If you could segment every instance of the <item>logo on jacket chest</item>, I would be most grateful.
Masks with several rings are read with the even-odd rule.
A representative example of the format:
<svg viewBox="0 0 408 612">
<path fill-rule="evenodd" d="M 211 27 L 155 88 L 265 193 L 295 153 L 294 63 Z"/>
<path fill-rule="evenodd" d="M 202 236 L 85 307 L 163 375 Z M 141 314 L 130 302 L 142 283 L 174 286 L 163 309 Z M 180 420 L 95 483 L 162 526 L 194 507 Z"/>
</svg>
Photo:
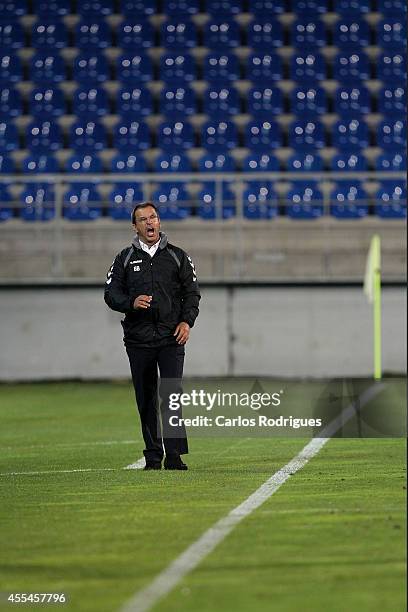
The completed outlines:
<svg viewBox="0 0 408 612">
<path fill-rule="evenodd" d="M 130 262 L 130 264 L 133 265 L 133 269 L 134 272 L 139 272 L 141 269 L 140 265 L 138 265 L 138 264 L 142 263 L 143 260 L 139 259 L 140 260 L 134 260 Z M 136 264 L 136 265 L 134 265 L 132 264 Z"/>
</svg>

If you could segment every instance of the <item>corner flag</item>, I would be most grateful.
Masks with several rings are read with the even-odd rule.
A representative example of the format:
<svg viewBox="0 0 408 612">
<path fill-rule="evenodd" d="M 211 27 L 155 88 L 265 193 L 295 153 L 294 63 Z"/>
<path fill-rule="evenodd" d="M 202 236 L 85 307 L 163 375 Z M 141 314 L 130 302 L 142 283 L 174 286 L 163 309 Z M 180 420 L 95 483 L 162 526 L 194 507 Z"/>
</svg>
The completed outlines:
<svg viewBox="0 0 408 612">
<path fill-rule="evenodd" d="M 368 300 L 373 306 L 374 340 L 374 379 L 380 380 L 382 376 L 381 353 L 381 244 L 379 235 L 374 235 L 371 240 L 369 251 L 367 258 L 364 282 L 364 292 Z"/>
</svg>

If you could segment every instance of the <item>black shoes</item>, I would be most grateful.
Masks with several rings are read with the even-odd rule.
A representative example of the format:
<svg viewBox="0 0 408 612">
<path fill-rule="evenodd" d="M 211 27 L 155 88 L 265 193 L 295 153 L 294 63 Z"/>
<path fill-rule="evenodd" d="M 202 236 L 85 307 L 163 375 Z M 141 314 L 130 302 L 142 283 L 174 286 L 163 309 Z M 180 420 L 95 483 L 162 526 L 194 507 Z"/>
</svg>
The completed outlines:
<svg viewBox="0 0 408 612">
<path fill-rule="evenodd" d="M 167 470 L 179 470 L 183 471 L 188 470 L 188 466 L 182 461 L 180 457 L 165 457 L 164 462 L 164 468 Z M 144 470 L 161 470 L 161 461 L 146 461 L 146 466 L 145 464 Z"/>
<path fill-rule="evenodd" d="M 188 470 L 188 465 L 184 464 L 180 457 L 174 457 L 176 458 L 170 457 L 171 458 L 166 457 L 164 461 L 164 468 L 167 470 L 181 470 L 183 471 Z"/>
<path fill-rule="evenodd" d="M 146 466 L 145 464 L 144 470 L 161 470 L 161 462 L 146 461 Z"/>
</svg>

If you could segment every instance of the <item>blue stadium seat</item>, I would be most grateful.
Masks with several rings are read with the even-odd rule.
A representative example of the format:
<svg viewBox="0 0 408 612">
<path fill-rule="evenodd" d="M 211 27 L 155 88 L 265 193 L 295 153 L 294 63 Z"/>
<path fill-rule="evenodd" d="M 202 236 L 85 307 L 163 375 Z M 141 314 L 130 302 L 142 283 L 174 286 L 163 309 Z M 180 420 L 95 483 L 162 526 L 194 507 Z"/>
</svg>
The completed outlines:
<svg viewBox="0 0 408 612">
<path fill-rule="evenodd" d="M 402 116 L 406 114 L 407 105 L 406 104 L 406 86 L 402 82 L 401 85 L 389 85 L 381 89 L 378 93 L 378 108 L 379 112 L 388 116 L 398 115 Z"/>
<path fill-rule="evenodd" d="M 29 150 L 38 153 L 46 153 L 58 150 L 63 147 L 63 140 L 61 131 L 59 125 L 55 122 L 44 120 L 40 119 L 34 120 L 27 126 L 25 135 L 26 145 Z"/>
<path fill-rule="evenodd" d="M 188 15 L 192 15 L 196 14 L 200 12 L 200 4 L 199 0 L 163 0 L 163 12 L 164 14 L 172 17 L 176 16 L 178 17 Z"/>
<path fill-rule="evenodd" d="M 328 0 L 291 0 L 292 10 L 295 14 L 323 14 L 327 13 L 330 9 L 330 4 Z"/>
<path fill-rule="evenodd" d="M 356 81 L 360 83 L 363 81 L 371 78 L 371 71 L 369 59 L 364 51 L 358 50 L 348 51 L 346 50 L 335 55 L 333 65 L 333 78 L 342 82 L 347 83 Z"/>
<path fill-rule="evenodd" d="M 69 42 L 68 35 L 68 31 L 63 21 L 62 21 L 57 18 L 46 16 L 37 20 L 32 27 L 31 36 L 32 47 L 38 50 L 50 50 L 61 49 L 67 47 Z"/>
<path fill-rule="evenodd" d="M 104 16 L 111 15 L 114 11 L 114 0 L 81 0 L 77 5 L 77 12 L 81 15 L 92 18 L 95 16 Z"/>
<path fill-rule="evenodd" d="M 154 166 L 155 172 L 165 173 L 170 172 L 191 172 L 192 170 L 191 163 L 188 157 L 184 154 L 176 153 L 165 154 L 167 153 L 158 156 L 155 161 Z"/>
<path fill-rule="evenodd" d="M 116 31 L 117 40 L 120 41 L 120 46 L 125 50 L 139 52 L 143 49 L 152 48 L 155 44 L 155 32 L 153 27 L 149 21 L 144 17 L 140 15 L 126 18 L 117 26 Z"/>
<path fill-rule="evenodd" d="M 67 111 L 64 95 L 60 88 L 52 84 L 33 89 L 30 94 L 29 103 L 29 113 L 36 117 L 49 118 L 58 117 L 64 115 Z"/>
<path fill-rule="evenodd" d="M 83 86 L 78 88 L 73 92 L 72 109 L 74 114 L 81 118 L 88 117 L 102 117 L 109 113 L 109 103 L 106 91 L 100 87 L 95 87 Z"/>
<path fill-rule="evenodd" d="M 101 173 L 103 170 L 102 162 L 99 156 L 95 154 L 74 154 L 68 159 L 65 164 L 64 169 L 67 173 L 77 173 L 84 174 Z"/>
<path fill-rule="evenodd" d="M 160 31 L 160 41 L 162 46 L 170 50 L 178 50 L 183 54 L 187 49 L 197 47 L 198 38 L 197 29 L 195 24 L 187 18 L 180 16 L 179 18 L 169 19 L 162 23 Z"/>
<path fill-rule="evenodd" d="M 179 51 L 181 52 L 169 53 L 165 53 L 160 56 L 159 73 L 159 78 L 166 83 L 172 84 L 187 83 L 197 79 L 197 69 L 195 60 L 190 53 Z"/>
<path fill-rule="evenodd" d="M 28 0 L 0 0 L 0 14 L 5 21 L 10 19 L 22 16 L 27 14 L 28 10 Z"/>
<path fill-rule="evenodd" d="M 294 88 L 290 94 L 290 111 L 300 117 L 307 115 L 320 115 L 328 112 L 328 103 L 326 93 L 324 89 L 318 85 L 305 84 Z"/>
<path fill-rule="evenodd" d="M 347 16 L 357 14 L 357 15 L 370 13 L 371 9 L 371 4 L 370 0 L 333 0 L 333 8 L 334 12 L 343 15 Z"/>
<path fill-rule="evenodd" d="M 73 75 L 75 80 L 88 86 L 91 83 L 101 83 L 110 79 L 110 69 L 106 57 L 100 52 L 94 53 L 82 52 L 75 58 L 73 68 Z"/>
<path fill-rule="evenodd" d="M 13 217 L 12 198 L 8 188 L 5 184 L 0 183 L 0 223 L 8 220 Z"/>
<path fill-rule="evenodd" d="M 235 160 L 228 152 L 223 151 L 219 152 L 216 151 L 212 152 L 205 152 L 198 160 L 198 170 L 202 173 L 219 173 L 234 172 L 237 168 Z M 215 181 L 205 181 L 205 185 L 207 189 L 212 184 L 215 190 Z M 229 186 L 231 182 L 225 182 L 223 186 Z"/>
<path fill-rule="evenodd" d="M 372 112 L 370 94 L 367 88 L 363 84 L 355 83 L 350 85 L 341 85 L 335 89 L 334 110 L 340 115 L 344 117 L 354 117 Z"/>
<path fill-rule="evenodd" d="M 134 154 L 143 150 L 149 149 L 151 146 L 151 138 L 148 126 L 142 121 L 135 121 L 126 117 L 125 118 L 121 118 L 114 128 L 113 141 L 114 147 L 123 152 L 128 151 Z"/>
<path fill-rule="evenodd" d="M 39 51 L 33 55 L 30 61 L 30 67 L 29 72 L 31 80 L 36 83 L 41 84 L 45 83 L 49 84 L 62 82 L 67 80 L 67 71 L 64 59 L 58 53 Z"/>
<path fill-rule="evenodd" d="M 369 146 L 370 140 L 368 125 L 363 118 L 357 119 L 346 118 L 338 121 L 331 127 L 332 139 L 332 145 L 340 150 L 351 151 L 361 150 Z"/>
<path fill-rule="evenodd" d="M 245 218 L 252 219 L 270 219 L 276 217 L 278 214 L 278 197 L 269 181 L 264 182 L 256 181 L 249 181 L 244 191 L 243 198 L 243 214 Z"/>
<path fill-rule="evenodd" d="M 322 80 L 326 78 L 326 65 L 323 56 L 318 52 L 311 52 L 295 51 L 291 57 L 290 62 L 290 78 L 295 81 L 302 81 L 306 80 L 308 83 Z"/>
<path fill-rule="evenodd" d="M 243 0 L 205 0 L 205 12 L 210 14 L 214 16 L 223 15 L 236 15 L 243 12 Z"/>
<path fill-rule="evenodd" d="M 112 34 L 108 25 L 104 19 L 99 17 L 92 19 L 88 18 L 80 21 L 76 24 L 74 36 L 75 46 L 86 50 L 103 49 L 112 45 Z"/>
<path fill-rule="evenodd" d="M 13 83 L 20 82 L 23 78 L 23 72 L 21 60 L 17 54 L 10 54 L 5 51 L 0 51 L 0 83 L 7 86 Z"/>
<path fill-rule="evenodd" d="M 116 112 L 122 116 L 143 117 L 152 115 L 154 111 L 153 100 L 150 90 L 145 87 L 141 86 L 134 87 L 129 85 L 129 86 L 121 88 L 116 95 Z"/>
<path fill-rule="evenodd" d="M 284 33 L 282 25 L 276 18 L 267 16 L 266 16 L 256 18 L 248 24 L 246 32 L 248 46 L 256 50 L 270 51 L 271 49 L 283 46 L 284 42 Z"/>
<path fill-rule="evenodd" d="M 139 183 L 135 182 L 133 183 L 118 183 L 114 185 L 112 190 L 109 195 L 109 206 L 108 213 L 110 217 L 116 220 L 130 220 L 132 211 L 136 204 L 144 200 L 142 185 Z"/>
<path fill-rule="evenodd" d="M 20 140 L 17 128 L 11 121 L 0 121 L 0 152 L 3 153 L 7 152 L 14 151 L 19 148 L 19 140 Z"/>
<path fill-rule="evenodd" d="M 160 183 L 152 195 L 152 199 L 157 203 L 160 217 L 163 220 L 186 219 L 191 213 L 190 199 L 183 185 L 176 182 L 174 183 Z"/>
<path fill-rule="evenodd" d="M 359 181 L 339 181 L 334 187 L 331 192 L 330 199 L 330 211 L 332 216 L 339 218 L 348 218 L 353 219 L 365 217 L 368 213 L 369 205 L 367 193 Z"/>
<path fill-rule="evenodd" d="M 377 146 L 387 150 L 394 149 L 404 149 L 406 145 L 406 121 L 400 119 L 386 119 L 380 123 L 377 129 Z"/>
<path fill-rule="evenodd" d="M 7 19 L 9 20 L 0 21 L 0 48 L 8 52 L 11 50 L 22 49 L 25 45 L 25 36 L 24 31 L 21 25 L 18 20 L 12 19 Z"/>
<path fill-rule="evenodd" d="M 222 51 L 240 46 L 241 42 L 241 35 L 238 23 L 232 19 L 225 18 L 217 20 L 213 18 L 204 25 L 203 45 L 214 51 Z"/>
<path fill-rule="evenodd" d="M 314 219 L 322 216 L 324 212 L 323 199 L 323 194 L 314 181 L 296 181 L 291 188 L 286 196 L 287 200 L 287 206 L 285 210 L 287 216 L 293 219 Z"/>
<path fill-rule="evenodd" d="M 71 13 L 71 0 L 32 0 L 33 10 L 33 14 L 41 16 L 45 16 L 60 17 Z"/>
<path fill-rule="evenodd" d="M 203 113 L 212 118 L 226 118 L 230 115 L 235 115 L 241 113 L 241 101 L 237 90 L 233 85 L 227 84 L 223 86 L 218 83 L 212 83 L 205 91 L 203 95 Z"/>
<path fill-rule="evenodd" d="M 19 136 L 18 131 L 16 127 L 12 122 L 8 121 L 0 121 L 0 151 L 1 153 L 13 151 L 19 148 Z"/>
<path fill-rule="evenodd" d="M 191 124 L 185 121 L 178 120 L 176 121 L 165 121 L 160 124 L 157 131 L 157 146 L 166 151 L 177 150 L 177 151 L 189 149 L 194 146 L 195 140 L 194 132 Z"/>
<path fill-rule="evenodd" d="M 247 104 L 248 104 L 247 112 L 255 118 L 253 119 L 267 119 L 271 117 L 271 115 L 279 115 L 284 112 L 283 97 L 282 91 L 277 87 L 271 86 L 259 85 L 250 89 L 246 95 Z"/>
<path fill-rule="evenodd" d="M 262 152 L 252 151 L 244 158 L 242 168 L 244 172 L 274 172 L 279 171 L 280 167 L 280 163 L 278 159 L 274 156 L 266 152 Z"/>
<path fill-rule="evenodd" d="M 334 24 L 333 40 L 333 44 L 341 49 L 348 50 L 358 47 L 365 47 L 371 44 L 371 38 L 370 29 L 367 21 L 361 16 L 354 15 L 353 17 L 342 17 Z"/>
<path fill-rule="evenodd" d="M 250 148 L 248 149 L 261 151 L 279 148 L 282 146 L 282 134 L 278 122 L 272 121 L 250 121 L 245 128 L 244 141 L 244 146 Z"/>
<path fill-rule="evenodd" d="M 133 85 L 150 82 L 153 78 L 153 66 L 150 57 L 144 53 L 136 53 L 127 53 L 119 56 L 116 61 L 116 74 L 118 80 Z"/>
<path fill-rule="evenodd" d="M 146 172 L 147 168 L 146 162 L 144 158 L 141 154 L 137 154 L 119 153 L 112 159 L 111 164 L 111 172 L 116 173 L 141 173 Z"/>
<path fill-rule="evenodd" d="M 120 0 L 119 7 L 119 13 L 128 16 L 132 17 L 136 15 L 141 15 L 150 16 L 159 13 L 157 0 Z"/>
<path fill-rule="evenodd" d="M 7 155 L 0 153 L 0 174 L 11 174 L 15 173 L 16 169 L 15 167 L 15 163 L 13 159 Z"/>
<path fill-rule="evenodd" d="M 399 52 L 406 47 L 407 41 L 407 36 L 406 19 L 399 19 L 396 17 L 388 17 L 377 23 L 377 42 L 378 46 L 389 49 L 392 48 Z"/>
<path fill-rule="evenodd" d="M 236 164 L 234 158 L 230 154 L 226 152 L 216 153 L 211 153 L 205 152 L 198 160 L 198 170 L 203 173 L 208 172 L 232 172 L 236 171 Z"/>
<path fill-rule="evenodd" d="M 348 154 L 350 153 L 342 153 L 334 156 L 331 162 L 331 168 L 333 171 L 348 172 L 358 172 L 367 170 L 367 161 L 363 154 L 359 152 Z"/>
<path fill-rule="evenodd" d="M 16 117 L 22 114 L 23 111 L 21 95 L 19 91 L 11 87 L 5 87 L 0 89 L 0 120 Z"/>
<path fill-rule="evenodd" d="M 222 198 L 222 202 L 217 203 L 217 186 L 212 182 L 208 183 L 205 183 L 205 185 L 198 195 L 198 206 L 197 211 L 200 218 L 208 220 L 213 220 L 219 218 L 227 219 L 235 216 L 236 206 L 235 195 L 227 183 L 223 183 L 221 188 Z"/>
<path fill-rule="evenodd" d="M 234 148 L 238 146 L 238 133 L 235 124 L 231 121 L 225 121 L 209 120 L 201 128 L 201 145 L 202 147 L 211 151 L 221 151 Z"/>
<path fill-rule="evenodd" d="M 399 53 L 392 50 L 388 50 L 383 53 L 376 59 L 377 75 L 378 79 L 390 84 L 395 85 L 395 83 L 405 82 L 406 76 L 406 59 L 405 54 Z"/>
<path fill-rule="evenodd" d="M 256 15 L 264 16 L 266 14 L 281 14 L 285 13 L 287 9 L 286 4 L 286 0 L 248 0 L 248 9 L 249 13 Z"/>
<path fill-rule="evenodd" d="M 28 183 L 20 197 L 20 199 L 22 206 L 20 213 L 21 218 L 26 221 L 47 221 L 51 219 L 55 216 L 55 199 L 53 186 L 46 183 Z"/>
<path fill-rule="evenodd" d="M 59 165 L 55 155 L 44 154 L 42 155 L 29 155 L 24 158 L 22 162 L 22 170 L 24 174 L 31 174 L 54 173 L 59 173 Z"/>
<path fill-rule="evenodd" d="M 376 160 L 375 167 L 376 170 L 382 172 L 387 171 L 391 171 L 407 172 L 407 156 L 404 150 L 400 151 L 392 151 L 383 153 L 378 156 Z"/>
<path fill-rule="evenodd" d="M 181 85 L 175 86 L 168 85 L 162 89 L 159 99 L 159 112 L 164 115 L 165 115 L 168 120 L 173 120 L 193 115 L 197 112 L 197 105 L 195 93 L 193 89 L 187 85 Z"/>
<path fill-rule="evenodd" d="M 305 153 L 298 152 L 293 155 L 287 160 L 287 170 L 290 172 L 319 172 L 323 170 L 323 160 L 321 156 L 317 153 L 303 152 Z"/>
<path fill-rule="evenodd" d="M 68 219 L 74 221 L 83 221 L 98 219 L 102 214 L 101 199 L 99 193 L 94 184 L 90 183 L 82 183 L 78 184 L 71 184 L 64 196 L 63 216 Z"/>
<path fill-rule="evenodd" d="M 228 52 L 218 52 L 214 53 L 210 53 L 204 58 L 203 65 L 203 80 L 214 83 L 221 82 L 222 85 L 227 81 L 234 81 L 240 78 L 240 66 L 238 58 L 234 53 Z"/>
<path fill-rule="evenodd" d="M 300 19 L 295 20 L 292 24 L 290 31 L 290 44 L 295 47 L 302 49 L 306 47 L 310 47 L 314 49 L 324 46 L 328 44 L 327 34 L 325 24 L 321 20 L 310 15 L 305 15 Z"/>
<path fill-rule="evenodd" d="M 407 5 L 405 0 L 377 0 L 377 11 L 385 15 L 406 15 L 407 9 Z"/>
<path fill-rule="evenodd" d="M 259 52 L 259 53 L 251 53 L 247 59 L 246 68 L 246 78 L 254 83 L 263 85 L 272 81 L 281 81 L 283 78 L 283 63 L 281 57 L 276 52 L 268 53 Z"/>
<path fill-rule="evenodd" d="M 397 181 L 389 180 L 391 181 L 382 181 L 376 194 L 375 209 L 375 213 L 382 218 L 406 218 L 407 214 L 407 195 L 406 182 L 401 180 Z"/>
<path fill-rule="evenodd" d="M 107 146 L 107 138 L 106 131 L 103 125 L 94 120 L 84 118 L 84 119 L 75 122 L 71 127 L 69 133 L 69 139 L 70 147 L 76 151 L 85 152 L 94 152 L 104 150 Z"/>
<path fill-rule="evenodd" d="M 295 119 L 289 126 L 289 131 L 288 135 L 289 139 L 289 146 L 298 151 L 301 150 L 308 150 L 311 148 L 323 148 L 326 144 L 326 139 L 323 125 L 317 120 L 312 118 L 308 119 Z"/>
</svg>

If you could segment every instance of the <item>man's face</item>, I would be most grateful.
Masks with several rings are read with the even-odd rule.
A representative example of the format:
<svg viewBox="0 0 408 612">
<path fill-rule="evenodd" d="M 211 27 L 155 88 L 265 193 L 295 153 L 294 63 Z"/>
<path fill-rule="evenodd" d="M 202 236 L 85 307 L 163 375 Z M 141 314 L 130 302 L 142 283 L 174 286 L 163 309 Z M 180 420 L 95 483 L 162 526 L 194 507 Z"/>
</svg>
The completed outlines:
<svg viewBox="0 0 408 612">
<path fill-rule="evenodd" d="M 159 239 L 160 224 L 160 220 L 157 213 L 153 207 L 147 206 L 136 211 L 135 216 L 135 222 L 134 227 L 139 237 L 145 244 L 152 245 L 156 243 Z"/>
</svg>

